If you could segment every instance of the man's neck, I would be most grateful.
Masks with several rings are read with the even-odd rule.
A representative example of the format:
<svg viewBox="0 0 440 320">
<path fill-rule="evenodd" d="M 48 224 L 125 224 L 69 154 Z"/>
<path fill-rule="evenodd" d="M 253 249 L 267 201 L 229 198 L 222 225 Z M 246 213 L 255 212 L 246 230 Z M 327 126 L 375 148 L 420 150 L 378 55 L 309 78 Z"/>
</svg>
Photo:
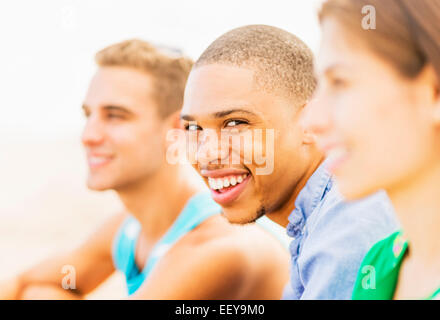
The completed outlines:
<svg viewBox="0 0 440 320">
<path fill-rule="evenodd" d="M 306 184 L 309 179 L 321 164 L 324 160 L 324 156 L 321 154 L 317 154 L 313 159 L 307 167 L 303 174 L 295 186 L 289 198 L 280 209 L 266 214 L 269 219 L 282 226 L 286 228 L 289 222 L 288 218 L 292 212 L 295 208 L 295 202 L 299 194 Z"/>
<path fill-rule="evenodd" d="M 185 167 L 167 165 L 148 178 L 126 187 L 116 190 L 121 200 L 126 208 L 141 224 L 143 236 L 149 241 L 155 242 L 169 229 L 181 212 L 188 200 L 196 193 L 202 189 L 200 185 L 192 183 L 192 177 Z"/>
</svg>

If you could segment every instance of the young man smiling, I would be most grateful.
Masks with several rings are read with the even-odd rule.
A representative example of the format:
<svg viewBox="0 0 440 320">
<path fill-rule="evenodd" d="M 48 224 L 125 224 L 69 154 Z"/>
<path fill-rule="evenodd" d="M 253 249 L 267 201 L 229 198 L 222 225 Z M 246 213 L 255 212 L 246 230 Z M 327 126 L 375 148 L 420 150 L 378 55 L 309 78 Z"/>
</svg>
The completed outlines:
<svg viewBox="0 0 440 320">
<path fill-rule="evenodd" d="M 288 235 L 294 238 L 290 245 L 291 257 L 291 281 L 285 290 L 284 297 L 294 299 L 349 299 L 361 260 L 371 245 L 394 230 L 396 226 L 391 207 L 385 194 L 381 193 L 359 202 L 349 203 L 343 202 L 325 166 L 324 155 L 316 148 L 314 136 L 304 130 L 300 122 L 301 114 L 315 88 L 312 53 L 304 43 L 292 34 L 274 27 L 259 25 L 253 25 L 235 29 L 221 36 L 206 49 L 195 64 L 188 78 L 181 117 L 188 134 L 195 134 L 198 140 L 193 157 L 196 161 L 194 166 L 210 187 L 213 199 L 222 206 L 224 214 L 230 222 L 241 224 L 252 222 L 265 215 L 286 228 Z M 255 156 L 273 159 L 273 168 L 268 172 L 258 172 L 263 166 L 260 161 L 255 161 Z M 241 143 L 230 144 L 230 138 L 212 138 L 212 132 L 216 132 L 218 136 L 240 136 Z M 253 157 L 249 160 L 249 141 L 244 137 L 251 132 Z M 273 147 L 267 148 L 273 132 Z"/>
<path fill-rule="evenodd" d="M 288 254 L 277 240 L 258 226 L 239 227 L 231 225 L 220 214 L 221 209 L 204 190 L 205 186 L 193 182 L 199 178 L 192 168 L 170 164 L 166 159 L 168 144 L 166 138 L 168 132 L 179 127 L 179 113 L 182 103 L 185 83 L 192 64 L 189 59 L 168 54 L 141 40 L 130 40 L 110 46 L 97 53 L 96 58 L 99 67 L 92 80 L 84 101 L 83 109 L 87 119 L 82 138 L 89 166 L 88 187 L 94 190 L 115 190 L 126 207 L 126 211 L 111 218 L 80 246 L 74 250 L 54 256 L 31 268 L 6 284 L 0 284 L 0 299 L 74 299 L 83 298 L 117 269 L 125 274 L 128 294 L 134 299 L 278 299 L 288 278 Z M 76 287 L 67 289 L 62 286 L 64 275 L 62 271 L 65 265 L 74 267 L 76 277 Z"/>
</svg>

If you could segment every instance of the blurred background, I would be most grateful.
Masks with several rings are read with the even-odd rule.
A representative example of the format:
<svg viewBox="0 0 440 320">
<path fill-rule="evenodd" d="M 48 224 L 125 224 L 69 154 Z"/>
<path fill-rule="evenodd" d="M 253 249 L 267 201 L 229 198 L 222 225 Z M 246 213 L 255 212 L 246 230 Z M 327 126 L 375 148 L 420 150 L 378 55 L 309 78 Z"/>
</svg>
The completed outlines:
<svg viewBox="0 0 440 320">
<path fill-rule="evenodd" d="M 60 0 L 27 1 L 20 0 L 0 2 L 0 31 L 2 44 L 0 54 L 0 96 L 1 100 L 0 137 L 0 279 L 16 273 L 52 253 L 74 247 L 96 228 L 107 217 L 123 208 L 113 192 L 91 192 L 84 186 L 87 170 L 80 137 L 84 121 L 81 106 L 89 81 L 95 70 L 93 58 L 96 51 L 112 43 L 132 38 L 138 38 L 179 49 L 195 60 L 214 39 L 233 28 L 249 24 L 267 24 L 282 28 L 297 35 L 316 52 L 319 39 L 319 28 L 316 12 L 322 0 L 190 0 L 184 1 L 170 0 L 150 1 L 94 0 L 90 1 Z M 121 274 L 117 274 L 89 296 L 102 299 L 119 298 L 126 295 Z"/>
</svg>

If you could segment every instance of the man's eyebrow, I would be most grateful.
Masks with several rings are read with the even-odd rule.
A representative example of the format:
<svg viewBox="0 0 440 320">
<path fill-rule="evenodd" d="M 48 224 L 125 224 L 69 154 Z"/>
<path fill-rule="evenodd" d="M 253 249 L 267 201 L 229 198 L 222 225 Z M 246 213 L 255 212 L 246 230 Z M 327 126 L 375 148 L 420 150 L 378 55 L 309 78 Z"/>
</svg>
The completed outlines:
<svg viewBox="0 0 440 320">
<path fill-rule="evenodd" d="M 189 115 L 180 115 L 180 117 L 182 120 L 191 121 L 195 121 L 194 117 L 193 117 Z"/>
<path fill-rule="evenodd" d="M 257 114 L 251 111 L 244 109 L 228 109 L 230 110 L 225 110 L 216 112 L 209 115 L 215 118 L 222 118 L 229 115 L 236 113 L 244 113 L 249 115 L 256 116 Z M 183 120 L 190 121 L 195 121 L 195 119 L 193 116 L 184 114 L 179 117 Z"/>
<path fill-rule="evenodd" d="M 217 112 L 212 115 L 216 118 L 222 118 L 228 115 L 230 115 L 234 113 L 244 113 L 250 115 L 256 116 L 256 114 L 255 113 L 248 110 L 242 109 L 229 109 L 231 110 L 226 110 Z"/>
<path fill-rule="evenodd" d="M 107 105 L 103 106 L 103 109 L 110 111 L 118 111 L 127 113 L 131 113 L 131 111 L 124 107 L 115 105 Z"/>
<path fill-rule="evenodd" d="M 110 111 L 114 110 L 129 113 L 131 113 L 131 111 L 124 107 L 115 105 L 104 105 L 102 108 L 106 110 L 110 110 Z M 90 109 L 88 105 L 84 104 L 83 103 L 82 108 L 85 112 L 86 111 L 89 109 Z"/>
</svg>

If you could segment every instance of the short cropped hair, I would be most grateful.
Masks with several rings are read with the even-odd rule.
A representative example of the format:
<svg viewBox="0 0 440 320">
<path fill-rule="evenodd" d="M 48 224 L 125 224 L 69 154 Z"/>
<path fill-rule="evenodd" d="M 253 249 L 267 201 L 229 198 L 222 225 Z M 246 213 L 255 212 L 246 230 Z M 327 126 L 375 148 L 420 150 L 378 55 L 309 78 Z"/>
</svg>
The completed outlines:
<svg viewBox="0 0 440 320">
<path fill-rule="evenodd" d="M 293 34 L 275 27 L 264 25 L 249 25 L 234 29 L 224 34 L 214 41 L 202 54 L 196 62 L 194 67 L 210 64 L 223 64 L 241 67 L 249 68 L 255 71 L 255 81 L 258 88 L 270 93 L 275 93 L 302 104 L 307 102 L 313 93 L 316 86 L 313 68 L 313 54 L 306 44 Z"/>
<path fill-rule="evenodd" d="M 192 59 L 179 55 L 171 54 L 171 51 L 167 52 L 156 47 L 145 41 L 137 39 L 133 39 L 117 43 L 109 46 L 99 51 L 95 56 L 95 61 L 99 67 L 111 66 L 130 67 L 146 73 L 152 76 L 154 85 L 153 92 L 153 98 L 159 106 L 158 114 L 164 118 L 181 108 L 183 103 L 184 90 L 188 76 L 193 64 Z"/>
</svg>

